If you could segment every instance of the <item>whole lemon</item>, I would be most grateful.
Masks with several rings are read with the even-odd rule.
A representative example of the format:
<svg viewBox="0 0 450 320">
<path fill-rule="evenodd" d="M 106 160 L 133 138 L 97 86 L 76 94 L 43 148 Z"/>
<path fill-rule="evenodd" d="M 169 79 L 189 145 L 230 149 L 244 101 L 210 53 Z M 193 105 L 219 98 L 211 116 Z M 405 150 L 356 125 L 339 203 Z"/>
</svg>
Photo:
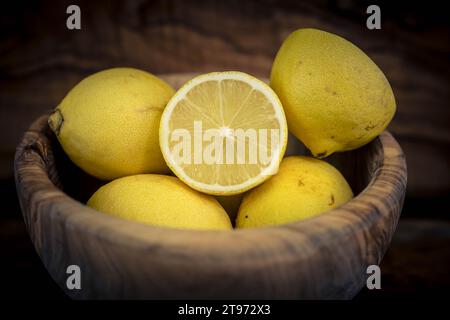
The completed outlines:
<svg viewBox="0 0 450 320">
<path fill-rule="evenodd" d="M 87 205 L 99 211 L 129 220 L 155 225 L 178 228 L 197 229 L 232 229 L 231 223 L 227 214 L 214 197 L 200 193 L 190 188 L 175 177 L 155 174 L 144 174 L 120 178 L 108 183 L 96 191 L 88 201 Z"/>
<path fill-rule="evenodd" d="M 65 152 L 74 163 L 88 173 L 100 179 L 109 180 L 128 175 L 143 173 L 163 173 L 168 171 L 159 146 L 159 124 L 162 112 L 165 106 L 174 93 L 173 89 L 166 83 L 152 74 L 140 70 L 129 68 L 113 68 L 96 73 L 84 79 L 73 88 L 56 108 L 49 118 L 49 125 L 55 133 Z"/>
<path fill-rule="evenodd" d="M 283 159 L 277 174 L 260 186 L 248 192 L 244 197 L 239 209 L 236 225 L 239 228 L 257 227 L 287 223 L 312 217 L 342 205 L 353 197 L 352 191 L 345 179 L 338 170 L 326 162 L 318 159 L 302 156 L 291 156 Z"/>
<path fill-rule="evenodd" d="M 372 60 L 357 47 L 348 41 L 334 34 L 314 29 L 299 29 L 288 36 L 279 50 L 272 66 L 270 82 L 271 86 L 278 95 L 284 107 L 290 131 L 305 144 L 315 157 L 325 157 L 335 152 L 355 149 L 369 142 L 382 132 L 393 118 L 396 108 L 395 99 L 390 84 L 382 72 Z"/>
</svg>

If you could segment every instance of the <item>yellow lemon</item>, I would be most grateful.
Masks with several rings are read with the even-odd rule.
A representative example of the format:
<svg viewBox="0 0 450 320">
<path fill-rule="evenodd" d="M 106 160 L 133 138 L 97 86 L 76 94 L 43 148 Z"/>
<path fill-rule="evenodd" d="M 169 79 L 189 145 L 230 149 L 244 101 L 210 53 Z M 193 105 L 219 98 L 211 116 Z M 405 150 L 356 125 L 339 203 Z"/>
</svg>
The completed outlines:
<svg viewBox="0 0 450 320">
<path fill-rule="evenodd" d="M 291 156 L 282 160 L 278 174 L 260 186 L 246 193 L 240 206 L 236 223 L 236 227 L 240 228 L 257 227 L 288 223 L 313 217 L 343 204 L 353 197 L 352 191 L 345 179 L 338 170 L 326 162 L 315 158 L 300 156 Z"/>
<path fill-rule="evenodd" d="M 192 229 L 208 229 L 227 230 L 232 228 L 228 215 L 215 198 L 198 192 L 190 188 L 175 177 L 155 174 L 143 174 L 120 178 L 108 183 L 95 192 L 89 200 L 87 205 L 99 211 L 121 218 L 138 222 L 161 226 Z"/>
<path fill-rule="evenodd" d="M 245 73 L 231 71 L 210 73 L 196 77 L 186 84 L 172 97 L 162 115 L 160 127 L 160 145 L 165 160 L 174 173 L 184 182 L 194 189 L 213 195 L 231 195 L 241 193 L 260 184 L 276 172 L 285 151 L 287 140 L 287 125 L 282 106 L 277 96 L 267 84 Z"/>
<path fill-rule="evenodd" d="M 101 179 L 108 180 L 128 175 L 143 173 L 163 173 L 169 171 L 160 151 L 158 134 L 160 118 L 165 105 L 174 93 L 173 89 L 166 83 L 152 74 L 140 70 L 129 68 L 115 68 L 96 73 L 86 78 L 76 85 L 66 96 L 49 117 L 49 125 L 55 133 L 65 152 L 74 163 L 88 173 Z"/>
<path fill-rule="evenodd" d="M 395 99 L 390 84 L 382 72 L 372 60 L 357 47 L 348 41 L 334 34 L 314 29 L 300 29 L 289 35 L 282 45 L 277 54 L 272 67 L 270 83 L 282 102 L 285 110 L 290 131 L 306 145 L 316 157 L 325 157 L 335 152 L 355 149 L 371 141 L 385 129 L 393 117 L 396 109 Z"/>
</svg>

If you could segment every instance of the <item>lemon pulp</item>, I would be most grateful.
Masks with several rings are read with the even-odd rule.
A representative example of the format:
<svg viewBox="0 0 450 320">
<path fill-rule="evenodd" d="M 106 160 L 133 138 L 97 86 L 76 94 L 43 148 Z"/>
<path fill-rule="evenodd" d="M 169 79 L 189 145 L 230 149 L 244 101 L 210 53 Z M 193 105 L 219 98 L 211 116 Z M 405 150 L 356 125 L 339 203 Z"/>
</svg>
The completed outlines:
<svg viewBox="0 0 450 320">
<path fill-rule="evenodd" d="M 263 82 L 245 73 L 231 71 L 210 73 L 196 77 L 183 86 L 171 99 L 163 113 L 160 125 L 160 144 L 163 155 L 168 165 L 179 178 L 194 189 L 210 194 L 221 195 L 228 195 L 241 193 L 263 182 L 277 171 L 285 150 L 287 141 L 287 127 L 285 115 L 280 101 L 272 89 Z"/>
</svg>

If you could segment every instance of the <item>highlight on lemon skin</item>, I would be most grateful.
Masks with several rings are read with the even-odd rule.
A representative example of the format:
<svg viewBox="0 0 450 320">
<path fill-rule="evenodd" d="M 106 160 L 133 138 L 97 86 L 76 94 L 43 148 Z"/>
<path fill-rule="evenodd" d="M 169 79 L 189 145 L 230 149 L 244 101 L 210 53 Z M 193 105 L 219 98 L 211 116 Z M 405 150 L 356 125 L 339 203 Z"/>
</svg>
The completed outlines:
<svg viewBox="0 0 450 320">
<path fill-rule="evenodd" d="M 208 194 L 225 196 L 242 193 L 258 185 L 277 172 L 279 164 L 285 152 L 287 141 L 287 123 L 281 103 L 273 90 L 263 82 L 245 73 L 233 71 L 217 72 L 201 75 L 188 82 L 171 98 L 161 118 L 160 129 L 160 144 L 163 156 L 171 170 L 184 182 L 194 189 Z"/>
<path fill-rule="evenodd" d="M 89 207 L 110 215 L 132 221 L 153 225 L 176 228 L 202 230 L 231 230 L 232 226 L 227 213 L 213 196 L 206 195 L 189 188 L 176 177 L 153 174 L 141 174 L 117 179 L 103 186 L 93 194 L 87 203 Z"/>
<path fill-rule="evenodd" d="M 323 160 L 302 156 L 291 156 L 283 159 L 278 173 L 269 180 L 246 193 L 241 203 L 236 221 L 236 228 L 249 228 L 283 224 L 308 219 L 340 206 L 350 200 L 353 196 L 352 190 L 346 180 L 338 170 Z"/>
</svg>

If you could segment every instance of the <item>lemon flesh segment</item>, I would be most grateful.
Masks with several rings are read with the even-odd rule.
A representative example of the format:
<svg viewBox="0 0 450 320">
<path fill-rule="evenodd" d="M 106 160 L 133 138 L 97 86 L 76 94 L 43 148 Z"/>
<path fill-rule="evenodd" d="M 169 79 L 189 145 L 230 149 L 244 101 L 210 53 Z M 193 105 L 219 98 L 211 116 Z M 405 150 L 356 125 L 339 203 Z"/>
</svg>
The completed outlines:
<svg viewBox="0 0 450 320">
<path fill-rule="evenodd" d="M 287 124 L 282 105 L 274 91 L 263 82 L 245 73 L 234 72 L 217 72 L 198 76 L 187 83 L 172 97 L 162 115 L 160 127 L 160 144 L 163 155 L 168 165 L 179 178 L 194 189 L 213 195 L 227 195 L 238 194 L 258 185 L 277 172 L 279 164 L 284 154 L 287 142 Z M 188 139 L 181 139 L 176 133 L 186 133 Z M 184 148 L 180 151 L 181 140 Z M 211 137 L 210 132 L 216 134 Z"/>
</svg>

